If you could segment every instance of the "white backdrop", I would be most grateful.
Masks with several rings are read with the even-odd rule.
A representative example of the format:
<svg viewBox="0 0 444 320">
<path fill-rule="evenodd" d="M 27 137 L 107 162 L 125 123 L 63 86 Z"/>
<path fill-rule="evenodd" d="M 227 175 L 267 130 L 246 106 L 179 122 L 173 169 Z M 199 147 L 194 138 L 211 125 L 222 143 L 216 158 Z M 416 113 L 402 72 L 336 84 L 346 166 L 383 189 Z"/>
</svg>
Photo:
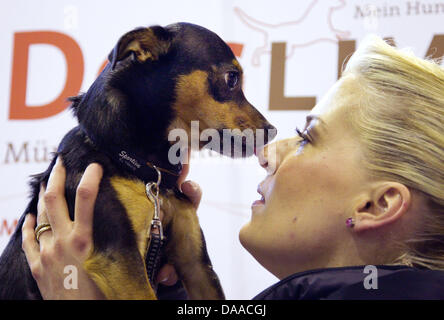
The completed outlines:
<svg viewBox="0 0 444 320">
<path fill-rule="evenodd" d="M 244 90 L 247 97 L 278 129 L 278 138 L 288 137 L 293 134 L 295 126 L 303 126 L 307 111 L 295 109 L 294 97 L 314 97 L 318 100 L 338 77 L 338 54 L 351 42 L 338 42 L 355 40 L 357 44 L 368 33 L 375 33 L 383 37 L 392 37 L 398 47 L 411 47 L 418 56 L 425 56 L 427 52 L 438 54 L 444 51 L 442 37 L 444 33 L 444 2 L 427 0 L 417 1 L 302 0 L 298 1 L 284 0 L 263 1 L 253 0 L 126 1 L 54 0 L 16 0 L 2 3 L 0 13 L 0 71 L 0 251 L 4 248 L 17 220 L 26 206 L 28 176 L 46 169 L 52 152 L 64 134 L 76 124 L 70 112 L 51 103 L 59 96 L 68 81 L 69 96 L 86 90 L 95 78 L 103 62 L 121 34 L 138 26 L 161 25 L 184 21 L 201 25 L 215 32 L 232 45 L 245 72 Z M 203 186 L 204 194 L 198 214 L 207 239 L 209 252 L 228 299 L 249 299 L 277 280 L 265 270 L 239 245 L 238 230 L 249 220 L 251 203 L 258 198 L 256 187 L 265 174 L 254 159 L 240 160 L 218 159 L 195 156 L 189 177 Z M 35 31 L 42 32 L 44 40 L 56 32 L 69 43 L 78 45 L 80 53 L 68 62 L 63 50 L 73 52 L 66 44 L 52 45 L 45 41 L 30 46 L 28 59 L 25 47 L 20 46 L 21 40 L 36 41 Z M 275 56 L 277 63 L 285 64 L 285 76 L 271 67 L 271 45 L 278 42 L 287 44 L 286 59 Z M 271 74 L 285 80 L 282 97 L 269 103 Z M 67 71 L 77 73 L 73 78 L 67 77 Z M 309 102 L 305 109 L 312 108 Z"/>
</svg>

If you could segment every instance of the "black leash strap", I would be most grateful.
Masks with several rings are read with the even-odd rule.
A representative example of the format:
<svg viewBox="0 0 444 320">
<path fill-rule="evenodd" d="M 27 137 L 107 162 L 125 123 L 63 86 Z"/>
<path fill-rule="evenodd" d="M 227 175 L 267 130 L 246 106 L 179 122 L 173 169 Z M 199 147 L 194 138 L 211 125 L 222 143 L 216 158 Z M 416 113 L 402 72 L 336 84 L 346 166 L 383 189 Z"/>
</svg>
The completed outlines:
<svg viewBox="0 0 444 320">
<path fill-rule="evenodd" d="M 156 286 L 155 281 L 160 266 L 161 254 L 161 250 L 163 246 L 164 242 L 160 235 L 155 233 L 151 233 L 151 237 L 146 259 L 146 265 L 148 277 L 150 281 L 152 287 L 156 290 Z"/>
<path fill-rule="evenodd" d="M 148 277 L 151 284 L 154 289 L 156 289 L 155 282 L 156 277 L 159 267 L 160 260 L 161 256 L 161 250 L 163 246 L 165 239 L 163 232 L 162 223 L 160 219 L 159 187 L 161 179 L 161 175 L 159 170 L 155 167 L 158 173 L 158 182 L 150 182 L 146 184 L 146 194 L 149 199 L 154 205 L 154 214 L 150 229 L 148 234 L 149 244 L 146 256 L 146 265 Z"/>
</svg>

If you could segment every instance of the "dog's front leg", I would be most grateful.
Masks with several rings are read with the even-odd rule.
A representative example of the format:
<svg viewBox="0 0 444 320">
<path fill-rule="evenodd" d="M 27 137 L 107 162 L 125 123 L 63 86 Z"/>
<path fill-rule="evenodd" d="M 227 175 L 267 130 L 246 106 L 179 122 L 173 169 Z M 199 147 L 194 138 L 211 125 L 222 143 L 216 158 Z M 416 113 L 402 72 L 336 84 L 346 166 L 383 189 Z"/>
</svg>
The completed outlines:
<svg viewBox="0 0 444 320">
<path fill-rule="evenodd" d="M 135 247 L 134 250 L 126 250 L 124 251 L 114 250 L 107 252 L 100 252 L 94 251 L 84 263 L 84 267 L 89 275 L 103 293 L 107 299 L 115 300 L 119 299 L 128 300 L 153 300 L 157 299 L 152 287 L 149 283 L 145 266 L 138 250 Z"/>
<path fill-rule="evenodd" d="M 182 281 L 190 299 L 225 299 L 224 294 L 217 275 L 214 271 L 207 253 L 202 232 L 201 231 L 195 209 L 189 201 L 179 200 L 172 197 L 167 200 L 168 205 L 164 207 L 165 213 L 170 224 L 169 238 L 166 250 L 169 260 L 175 267 L 178 274 Z"/>
</svg>

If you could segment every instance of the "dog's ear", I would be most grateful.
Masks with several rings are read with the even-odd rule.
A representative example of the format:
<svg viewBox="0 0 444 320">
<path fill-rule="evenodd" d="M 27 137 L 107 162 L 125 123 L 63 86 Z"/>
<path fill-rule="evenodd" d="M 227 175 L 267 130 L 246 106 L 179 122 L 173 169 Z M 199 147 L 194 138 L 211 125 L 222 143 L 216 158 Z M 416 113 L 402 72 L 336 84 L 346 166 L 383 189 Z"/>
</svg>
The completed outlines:
<svg viewBox="0 0 444 320">
<path fill-rule="evenodd" d="M 171 38 L 167 30 L 159 26 L 155 26 L 148 28 L 138 28 L 123 35 L 118 42 L 108 57 L 113 70 L 116 64 L 127 57 L 131 54 L 140 62 L 144 62 L 149 59 L 152 60 L 157 60 L 162 55 L 167 53 L 170 47 L 171 42 Z"/>
</svg>

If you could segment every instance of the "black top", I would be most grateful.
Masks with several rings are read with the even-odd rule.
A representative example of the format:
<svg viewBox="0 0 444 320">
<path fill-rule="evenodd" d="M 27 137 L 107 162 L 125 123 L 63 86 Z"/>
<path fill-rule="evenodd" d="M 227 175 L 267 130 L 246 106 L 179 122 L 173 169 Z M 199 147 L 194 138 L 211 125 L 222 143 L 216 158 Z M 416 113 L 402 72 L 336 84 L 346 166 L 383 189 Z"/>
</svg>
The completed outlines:
<svg viewBox="0 0 444 320">
<path fill-rule="evenodd" d="M 312 270 L 294 274 L 269 287 L 254 298 L 256 300 L 316 300 L 321 299 L 340 300 L 344 299 L 353 300 L 378 300 L 393 299 L 397 300 L 412 299 L 444 299 L 444 271 L 413 268 L 405 266 L 376 266 L 365 270 L 365 266 L 344 267 Z"/>
</svg>

